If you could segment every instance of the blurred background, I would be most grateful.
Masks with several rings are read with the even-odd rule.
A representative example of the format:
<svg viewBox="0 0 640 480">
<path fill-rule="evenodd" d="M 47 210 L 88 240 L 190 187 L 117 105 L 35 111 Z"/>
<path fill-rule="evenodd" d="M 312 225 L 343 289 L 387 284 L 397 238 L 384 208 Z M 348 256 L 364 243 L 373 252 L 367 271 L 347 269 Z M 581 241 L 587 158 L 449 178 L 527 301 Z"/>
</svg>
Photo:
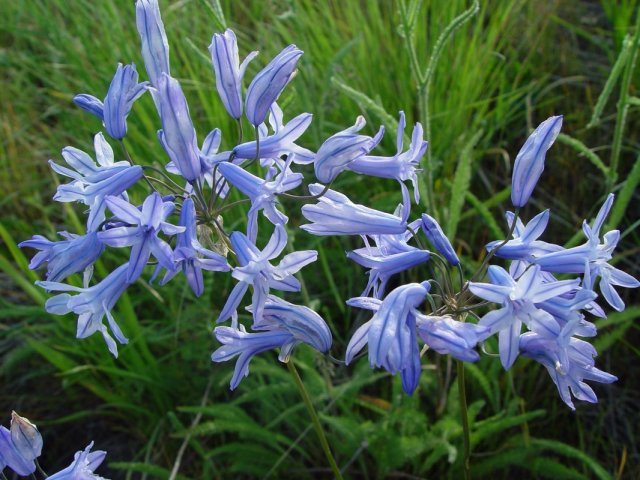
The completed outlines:
<svg viewBox="0 0 640 480">
<path fill-rule="evenodd" d="M 93 154 L 92 139 L 102 126 L 70 101 L 77 93 L 105 94 L 118 62 L 135 62 L 145 80 L 133 0 L 0 0 L 0 317 L 0 418 L 7 427 L 12 408 L 37 423 L 46 446 L 40 463 L 50 472 L 62 468 L 91 440 L 109 455 L 99 474 L 114 479 L 168 478 L 178 462 L 180 478 L 331 478 L 306 412 L 287 369 L 271 351 L 252 361 L 251 373 L 234 393 L 227 388 L 234 364 L 211 364 L 210 354 L 218 345 L 212 335 L 213 322 L 233 285 L 228 275 L 208 275 L 204 295 L 197 300 L 180 277 L 161 289 L 139 280 L 117 304 L 114 314 L 131 342 L 113 360 L 99 336 L 75 340 L 75 316 L 50 316 L 43 309 L 46 294 L 32 283 L 43 275 L 26 268 L 33 251 L 20 251 L 15 244 L 38 233 L 53 239 L 56 231 L 81 232 L 84 219 L 82 207 L 50 200 L 60 179 L 48 167 L 47 160 L 61 161 L 60 150 L 69 144 Z M 261 53 L 248 67 L 249 79 L 287 44 L 294 43 L 304 51 L 297 76 L 280 99 L 287 120 L 302 112 L 313 112 L 314 121 L 300 143 L 315 151 L 324 138 L 353 124 L 360 113 L 369 121 L 365 134 L 372 134 L 381 123 L 388 128 L 378 155 L 395 154 L 395 123 L 402 109 L 409 125 L 420 120 L 428 128 L 429 154 L 422 177 L 433 185 L 433 204 L 427 212 L 441 220 L 470 273 L 480 261 L 485 243 L 505 236 L 504 212 L 510 208 L 510 173 L 515 156 L 532 128 L 551 115 L 564 114 L 563 134 L 548 154 L 545 171 L 523 216 L 526 220 L 547 207 L 553 212 L 544 240 L 576 246 L 582 219 L 592 219 L 610 190 L 622 200 L 608 226 L 622 231 L 614 264 L 640 279 L 637 184 L 640 178 L 640 75 L 635 67 L 638 43 L 638 0 L 482 1 L 478 12 L 449 28 L 453 20 L 471 7 L 469 0 L 407 2 L 387 1 L 244 0 L 220 2 L 228 26 L 236 30 L 241 58 L 254 49 Z M 595 385 L 600 404 L 578 403 L 574 413 L 561 400 L 544 368 L 522 357 L 508 373 L 489 355 L 466 369 L 472 421 L 472 469 L 475 478 L 640 478 L 640 367 L 638 292 L 621 290 L 628 309 L 598 321 L 597 366 L 620 377 L 612 386 Z M 365 358 L 347 368 L 302 346 L 293 356 L 319 410 L 337 461 L 348 478 L 460 478 L 462 434 L 451 360 L 427 352 L 420 387 L 411 398 L 402 393 L 398 379 L 369 368 Z M 224 30 L 212 0 L 159 0 L 170 47 L 172 74 L 182 82 L 200 141 L 214 127 L 222 128 L 224 150 L 233 147 L 237 131 L 217 96 L 208 47 L 213 33 Z M 361 246 L 359 238 L 316 238 L 294 228 L 302 222 L 296 202 L 284 201 L 296 250 L 318 249 L 320 260 L 302 271 L 307 295 L 289 300 L 307 303 L 327 320 L 334 335 L 333 357 L 342 358 L 350 335 L 367 317 L 343 302 L 360 294 L 367 281 L 363 270 L 345 259 L 345 251 Z M 162 166 L 168 161 L 155 136 L 160 124 L 149 94 L 133 106 L 126 146 L 138 162 Z M 397 182 L 345 174 L 333 186 L 358 202 L 391 212 L 401 199 Z M 123 260 L 124 253 L 116 251 L 104 255 L 97 276 Z M 418 89 L 415 65 L 420 73 L 431 67 L 428 89 Z M 246 228 L 242 215 L 224 220 L 229 230 Z M 406 274 L 400 281 L 423 280 L 425 271 Z"/>
</svg>

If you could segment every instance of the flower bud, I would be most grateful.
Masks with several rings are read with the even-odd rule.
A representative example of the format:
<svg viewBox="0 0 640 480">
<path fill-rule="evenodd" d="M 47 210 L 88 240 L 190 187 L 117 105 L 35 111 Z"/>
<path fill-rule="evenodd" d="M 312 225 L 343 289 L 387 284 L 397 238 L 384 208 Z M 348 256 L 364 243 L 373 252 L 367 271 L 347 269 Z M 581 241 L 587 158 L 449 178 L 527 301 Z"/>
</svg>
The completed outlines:
<svg viewBox="0 0 640 480">
<path fill-rule="evenodd" d="M 170 75 L 169 54 L 169 48 L 167 39 L 157 0 L 137 0 L 136 5 L 136 23 L 138 31 L 140 35 L 142 46 L 142 54 L 149 79 L 155 87 L 162 73 Z"/>
<path fill-rule="evenodd" d="M 438 252 L 442 254 L 451 265 L 455 266 L 459 264 L 460 262 L 449 240 L 445 235 L 440 226 L 434 218 L 426 214 L 422 214 L 422 229 L 427 238 L 431 242 Z"/>
<path fill-rule="evenodd" d="M 257 126 L 263 122 L 271 106 L 277 99 L 285 87 L 293 77 L 295 72 L 298 61 L 303 52 L 294 45 L 290 45 L 283 50 L 263 69 L 254 78 L 248 88 L 245 103 L 247 117 L 252 125 Z"/>
<path fill-rule="evenodd" d="M 549 118 L 539 125 L 526 141 L 516 157 L 512 178 L 512 202 L 515 207 L 523 207 L 527 202 L 544 169 L 544 164 L 546 153 L 553 143 L 560 132 L 563 116 L 555 116 Z"/>
<path fill-rule="evenodd" d="M 11 437 L 12 442 L 20 455 L 27 460 L 33 460 L 41 455 L 43 440 L 36 426 L 27 419 L 20 416 L 14 411 L 12 414 L 10 429 Z"/>
</svg>

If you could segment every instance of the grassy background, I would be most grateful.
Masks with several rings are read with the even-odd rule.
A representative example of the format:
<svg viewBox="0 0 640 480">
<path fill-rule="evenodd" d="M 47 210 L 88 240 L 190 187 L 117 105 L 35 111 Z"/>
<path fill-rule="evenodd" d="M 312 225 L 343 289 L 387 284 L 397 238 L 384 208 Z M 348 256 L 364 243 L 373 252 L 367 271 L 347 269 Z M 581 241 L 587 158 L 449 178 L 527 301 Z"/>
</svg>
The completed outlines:
<svg viewBox="0 0 640 480">
<path fill-rule="evenodd" d="M 1 149 L 0 332 L 0 413 L 15 409 L 38 423 L 46 441 L 42 463 L 50 472 L 69 463 L 72 452 L 94 439 L 98 448 L 110 451 L 102 476 L 117 478 L 167 478 L 184 441 L 187 445 L 179 470 L 183 478 L 312 478 L 329 476 L 308 419 L 286 369 L 269 353 L 251 363 L 251 374 L 233 394 L 227 390 L 232 364 L 210 364 L 212 322 L 233 284 L 223 275 L 209 276 L 205 295 L 198 302 L 180 279 L 159 290 L 140 281 L 118 302 L 116 317 L 131 340 L 117 361 L 111 358 L 99 337 L 75 341 L 75 318 L 50 316 L 43 312 L 44 293 L 31 285 L 40 275 L 27 270 L 27 259 L 13 245 L 37 232 L 51 237 L 59 230 L 79 231 L 84 218 L 79 208 L 50 201 L 58 181 L 45 163 L 68 144 L 91 152 L 92 137 L 101 126 L 70 102 L 75 93 L 103 95 L 118 62 L 135 62 L 144 77 L 132 1 L 0 0 Z M 618 113 L 625 63 L 596 126 L 587 128 L 597 101 L 635 23 L 638 1 L 488 1 L 448 39 L 437 62 L 430 60 L 446 25 L 471 6 L 468 1 L 420 2 L 412 18 L 400 2 L 283 0 L 268 1 L 222 2 L 225 18 L 238 34 L 241 56 L 256 48 L 262 53 L 248 68 L 249 78 L 286 44 L 295 43 L 304 51 L 299 73 L 281 99 L 288 119 L 303 111 L 314 112 L 314 122 L 302 142 L 313 150 L 329 135 L 352 124 L 358 114 L 366 115 L 371 131 L 382 122 L 390 129 L 381 149 L 394 153 L 397 112 L 404 109 L 408 122 L 430 122 L 430 157 L 425 166 L 433 181 L 434 203 L 427 210 L 443 220 L 466 264 L 473 267 L 485 242 L 502 235 L 512 161 L 530 129 L 552 114 L 564 114 L 563 138 L 552 148 L 544 174 L 524 217 L 551 206 L 553 219 L 546 240 L 564 243 L 599 207 L 610 185 L 630 191 L 629 207 L 617 213 L 623 237 L 618 250 L 618 266 L 638 277 L 637 191 L 639 143 L 638 72 L 630 72 L 628 93 L 633 96 L 622 131 Z M 522 359 L 506 374 L 492 357 L 468 367 L 469 396 L 474 416 L 472 464 L 477 477 L 602 478 L 640 476 L 638 348 L 638 301 L 626 292 L 630 307 L 624 314 L 613 314 L 600 324 L 598 365 L 621 378 L 613 387 L 596 387 L 602 403 L 567 410 L 543 368 Z M 370 372 L 364 360 L 347 369 L 302 347 L 293 355 L 318 406 L 338 461 L 351 478 L 407 477 L 458 478 L 462 445 L 455 386 L 449 360 L 427 355 L 420 388 L 411 399 L 402 395 L 398 384 L 382 371 Z M 236 132 L 218 99 L 207 47 L 214 31 L 220 31 L 209 0 L 160 1 L 171 50 L 172 72 L 183 84 L 200 139 L 215 126 L 223 129 L 223 147 L 232 147 Z M 341 358 L 352 331 L 365 318 L 342 301 L 360 293 L 366 281 L 362 269 L 343 260 L 344 252 L 360 244 L 353 238 L 316 239 L 300 232 L 295 238 L 296 249 L 318 248 L 321 260 L 304 271 L 311 304 L 330 323 L 335 339 L 332 355 Z M 162 165 L 166 160 L 154 136 L 159 124 L 151 98 L 144 96 L 135 106 L 129 121 L 128 148 L 139 162 Z M 344 174 L 335 185 L 357 201 L 391 211 L 400 198 L 396 183 Z M 417 84 L 428 64 L 434 68 L 426 109 Z M 103 272 L 122 261 L 122 253 L 108 254 L 100 266 Z M 295 203 L 285 203 L 293 227 L 301 223 Z M 228 220 L 228 228 L 242 228 L 242 220 Z M 418 69 L 410 63 L 412 45 Z M 420 278 L 414 271 L 403 280 Z"/>
</svg>

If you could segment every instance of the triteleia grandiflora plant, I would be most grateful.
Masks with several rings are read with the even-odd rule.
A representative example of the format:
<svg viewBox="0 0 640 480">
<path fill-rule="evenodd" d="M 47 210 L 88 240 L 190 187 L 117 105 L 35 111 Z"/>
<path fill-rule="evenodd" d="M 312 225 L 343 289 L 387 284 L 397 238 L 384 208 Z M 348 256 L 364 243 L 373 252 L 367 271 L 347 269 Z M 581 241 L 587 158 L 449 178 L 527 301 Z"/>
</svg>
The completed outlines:
<svg viewBox="0 0 640 480">
<path fill-rule="evenodd" d="M 488 243 L 483 264 L 467 280 L 461 259 L 432 214 L 420 210 L 418 187 L 421 161 L 428 147 L 420 123 L 413 124 L 409 145 L 405 143 L 406 116 L 400 111 L 396 135 L 397 152 L 392 156 L 374 155 L 385 128 L 368 130 L 363 116 L 310 150 L 297 142 L 313 121 L 310 112 L 287 118 L 276 101 L 294 77 L 303 52 L 294 45 L 287 46 L 248 82 L 244 82 L 247 64 L 261 60 L 253 51 L 241 61 L 234 31 L 213 34 L 210 51 L 217 90 L 225 109 L 240 127 L 244 117 L 252 127 L 250 138 L 226 135 L 226 150 L 222 149 L 223 132 L 216 128 L 203 137 L 196 133 L 182 87 L 170 70 L 168 42 L 156 0 L 137 0 L 136 13 L 147 79 L 139 83 L 135 65 L 118 65 L 107 91 L 76 95 L 74 103 L 101 120 L 108 137 L 98 132 L 91 154 L 68 145 L 61 151 L 66 166 L 51 162 L 54 171 L 70 180 L 57 188 L 54 201 L 79 202 L 89 208 L 85 232 L 60 232 L 61 240 L 37 235 L 19 245 L 39 250 L 30 263 L 32 269 L 47 263 L 46 280 L 37 284 L 55 294 L 46 303 L 47 313 L 77 315 L 77 339 L 100 333 L 113 356 L 129 341 L 111 311 L 121 295 L 139 280 L 163 284 L 183 275 L 196 296 L 202 295 L 208 271 L 231 276 L 236 281 L 230 293 L 213 306 L 219 324 L 213 332 L 219 344 L 211 356 L 212 362 L 236 361 L 229 387 L 234 390 L 249 373 L 253 356 L 279 348 L 279 361 L 288 362 L 296 346 L 303 343 L 325 354 L 332 346 L 332 333 L 322 317 L 306 306 L 295 303 L 302 285 L 296 275 L 319 257 L 315 250 L 296 251 L 291 244 L 292 227 L 279 199 L 302 200 L 301 213 L 308 221 L 297 235 L 353 235 L 362 238 L 362 247 L 347 253 L 347 258 L 368 270 L 369 279 L 359 297 L 348 299 L 347 305 L 370 312 L 370 319 L 356 328 L 344 354 L 347 365 L 367 346 L 369 365 L 400 375 L 404 391 L 411 396 L 419 385 L 422 354 L 427 348 L 465 363 L 479 360 L 478 347 L 496 335 L 500 362 L 508 370 L 521 354 L 545 366 L 563 401 L 573 410 L 573 400 L 598 401 L 588 382 L 611 383 L 616 377 L 595 367 L 596 350 L 586 339 L 597 334 L 587 315 L 604 316 L 603 301 L 620 312 L 625 306 L 615 287 L 637 288 L 639 281 L 610 264 L 620 231 L 602 231 L 615 197 L 609 194 L 594 220 L 583 224 L 585 244 L 568 249 L 540 240 L 551 217 L 547 209 L 525 223 L 518 213 L 528 201 L 544 169 L 545 157 L 560 132 L 563 118 L 557 115 L 542 122 L 526 141 L 515 160 L 512 182 L 513 213 L 506 213 L 507 238 Z M 166 154 L 165 170 L 135 162 L 124 148 L 128 117 L 137 98 L 149 92 L 158 111 L 158 151 Z M 347 194 L 330 188 L 338 175 L 368 175 L 398 182 L 403 202 L 391 213 L 354 202 Z M 43 442 L 33 425 L 15 415 L 10 434 L 3 426 L 0 461 L 21 476 L 32 473 Z M 104 457 L 104 452 L 90 452 L 91 445 L 77 454 L 73 464 L 49 479 L 99 478 L 92 473 Z M 92 266 L 107 249 L 125 249 L 128 261 L 96 280 Z M 225 215 L 246 215 L 246 231 L 225 231 Z M 397 285 L 398 274 L 413 268 L 425 273 L 420 282 Z M 83 287 L 64 283 L 70 274 L 83 273 Z M 237 312 L 244 307 L 251 313 L 251 325 L 240 324 Z M 234 188 L 246 199 L 239 202 L 226 202 Z M 495 257 L 510 261 L 508 267 L 489 264 Z M 134 201 L 145 188 L 147 197 L 140 203 Z M 112 142 L 126 159 L 118 160 Z"/>
</svg>

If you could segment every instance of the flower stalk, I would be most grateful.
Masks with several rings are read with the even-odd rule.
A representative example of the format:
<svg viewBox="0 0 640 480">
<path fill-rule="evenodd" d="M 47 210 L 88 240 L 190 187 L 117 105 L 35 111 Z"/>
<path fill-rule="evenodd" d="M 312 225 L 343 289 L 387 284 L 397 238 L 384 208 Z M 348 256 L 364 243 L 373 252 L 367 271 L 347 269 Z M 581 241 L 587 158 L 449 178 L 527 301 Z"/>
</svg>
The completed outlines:
<svg viewBox="0 0 640 480">
<path fill-rule="evenodd" d="M 287 362 L 287 366 L 292 376 L 311 418 L 313 426 L 319 439 L 327 460 L 336 479 L 341 480 L 343 479 L 341 472 L 334 459 L 316 410 L 297 370 L 292 359 Z"/>
</svg>

